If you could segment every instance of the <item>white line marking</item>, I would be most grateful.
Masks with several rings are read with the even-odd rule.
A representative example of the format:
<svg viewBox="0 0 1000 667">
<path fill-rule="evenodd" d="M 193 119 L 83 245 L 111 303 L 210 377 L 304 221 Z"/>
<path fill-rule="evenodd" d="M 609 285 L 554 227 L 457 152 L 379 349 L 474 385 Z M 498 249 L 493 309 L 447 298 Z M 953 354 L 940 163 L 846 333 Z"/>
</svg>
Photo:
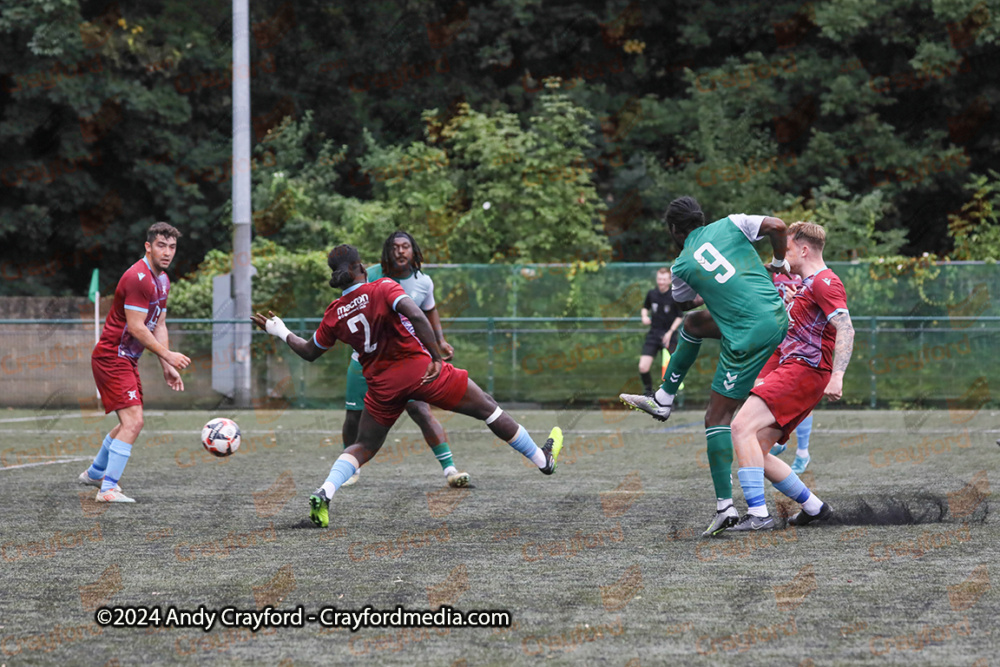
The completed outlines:
<svg viewBox="0 0 1000 667">
<path fill-rule="evenodd" d="M 47 465 L 81 461 L 92 460 L 92 457 L 75 457 L 77 458 L 63 459 L 50 461 L 22 464 L 0 467 L 0 470 L 8 470 Z"/>
</svg>

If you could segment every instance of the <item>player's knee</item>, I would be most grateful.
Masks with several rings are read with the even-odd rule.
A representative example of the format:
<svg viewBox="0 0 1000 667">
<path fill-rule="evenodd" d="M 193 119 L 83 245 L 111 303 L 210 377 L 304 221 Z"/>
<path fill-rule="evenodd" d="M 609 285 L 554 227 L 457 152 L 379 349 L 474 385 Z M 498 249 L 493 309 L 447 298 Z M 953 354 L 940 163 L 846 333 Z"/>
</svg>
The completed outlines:
<svg viewBox="0 0 1000 667">
<path fill-rule="evenodd" d="M 426 403 L 418 402 L 412 402 L 406 404 L 406 413 L 415 421 L 422 423 L 428 421 L 431 415 L 430 412 L 429 407 Z"/>
</svg>

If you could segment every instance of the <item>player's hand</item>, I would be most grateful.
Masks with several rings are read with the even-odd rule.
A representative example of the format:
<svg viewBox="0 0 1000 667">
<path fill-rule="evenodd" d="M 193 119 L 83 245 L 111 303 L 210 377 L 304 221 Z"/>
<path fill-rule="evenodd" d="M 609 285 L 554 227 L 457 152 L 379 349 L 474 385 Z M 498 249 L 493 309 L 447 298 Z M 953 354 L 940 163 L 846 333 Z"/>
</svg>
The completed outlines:
<svg viewBox="0 0 1000 667">
<path fill-rule="evenodd" d="M 839 400 L 842 396 L 843 374 L 833 374 L 824 391 L 824 396 L 833 401 Z"/>
<path fill-rule="evenodd" d="M 783 266 L 774 267 L 771 263 L 764 266 L 770 273 L 774 274 L 778 274 L 791 277 L 789 272 L 788 269 Z"/>
<path fill-rule="evenodd" d="M 432 382 L 438 378 L 443 368 L 443 362 L 440 360 L 432 360 L 427 369 L 421 381 L 421 384 L 427 384 Z"/>
<path fill-rule="evenodd" d="M 163 370 L 165 380 L 170 388 L 175 391 L 184 391 L 184 386 L 183 381 L 178 371 L 172 366 L 166 365 Z"/>
<path fill-rule="evenodd" d="M 454 354 L 454 350 L 452 346 L 448 343 L 443 340 L 439 344 L 439 348 L 441 352 L 442 361 L 449 361 L 453 358 Z"/>
<path fill-rule="evenodd" d="M 269 318 L 265 318 L 259 312 L 250 318 L 260 328 L 264 330 L 269 334 L 277 337 L 285 341 L 290 333 L 290 331 L 281 319 L 272 312 L 274 311 L 269 311 Z"/>
<path fill-rule="evenodd" d="M 191 361 L 188 357 L 180 353 L 174 352 L 168 350 L 161 358 L 171 367 L 182 370 L 190 365 Z"/>
<path fill-rule="evenodd" d="M 646 326 L 650 326 L 651 324 L 651 319 L 647 316 L 642 316 L 641 319 L 643 325 Z"/>
</svg>

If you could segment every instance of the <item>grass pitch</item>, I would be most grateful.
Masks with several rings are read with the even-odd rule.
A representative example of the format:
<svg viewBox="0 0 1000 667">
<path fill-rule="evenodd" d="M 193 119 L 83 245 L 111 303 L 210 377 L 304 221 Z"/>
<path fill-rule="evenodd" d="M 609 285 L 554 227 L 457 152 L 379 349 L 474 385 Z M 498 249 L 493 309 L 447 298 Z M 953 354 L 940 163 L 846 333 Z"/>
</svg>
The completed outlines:
<svg viewBox="0 0 1000 667">
<path fill-rule="evenodd" d="M 512 411 L 540 443 L 556 423 L 567 433 L 557 475 L 546 478 L 473 420 L 442 413 L 458 467 L 472 474 L 473 488 L 451 491 L 413 424 L 404 417 L 356 486 L 340 490 L 331 505 L 331 528 L 317 530 L 308 521 L 308 496 L 323 480 L 340 450 L 341 411 L 233 413 L 245 437 L 239 454 L 218 460 L 204 453 L 197 438 L 208 412 L 150 412 L 121 484 L 137 505 L 96 505 L 93 490 L 76 482 L 114 418 L 9 410 L 0 415 L 0 561 L 0 664 L 385 664 L 482 665 L 522 664 L 689 665 L 997 664 L 995 634 L 998 524 L 989 507 L 999 459 L 1000 415 L 988 412 L 817 412 L 810 449 L 814 459 L 803 479 L 839 513 L 837 524 L 712 540 L 699 539 L 715 508 L 699 412 L 677 412 L 664 426 L 636 413 L 609 411 Z M 311 624 L 301 629 L 125 629 L 97 627 L 93 612 L 100 604 L 255 609 L 270 604 L 282 609 L 434 608 L 443 603 L 460 610 L 510 610 L 511 628 L 371 628 L 353 632 Z M 768 505 L 777 516 L 788 510 L 768 486 Z"/>
</svg>

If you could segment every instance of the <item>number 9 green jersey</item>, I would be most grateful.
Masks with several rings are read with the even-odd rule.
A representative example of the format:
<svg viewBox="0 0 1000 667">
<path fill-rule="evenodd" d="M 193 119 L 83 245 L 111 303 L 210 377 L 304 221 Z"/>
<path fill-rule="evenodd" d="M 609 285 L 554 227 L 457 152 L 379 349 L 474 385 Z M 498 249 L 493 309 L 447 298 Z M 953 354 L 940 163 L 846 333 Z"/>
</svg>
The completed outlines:
<svg viewBox="0 0 1000 667">
<path fill-rule="evenodd" d="M 690 301 L 700 294 L 722 334 L 722 352 L 713 388 L 719 393 L 736 398 L 745 398 L 764 363 L 784 337 L 788 326 L 787 312 L 779 294 L 752 244 L 761 238 L 759 231 L 763 217 L 734 214 L 690 232 L 685 242 L 684 248 L 672 267 L 673 284 L 672 290 L 675 301 Z"/>
</svg>

